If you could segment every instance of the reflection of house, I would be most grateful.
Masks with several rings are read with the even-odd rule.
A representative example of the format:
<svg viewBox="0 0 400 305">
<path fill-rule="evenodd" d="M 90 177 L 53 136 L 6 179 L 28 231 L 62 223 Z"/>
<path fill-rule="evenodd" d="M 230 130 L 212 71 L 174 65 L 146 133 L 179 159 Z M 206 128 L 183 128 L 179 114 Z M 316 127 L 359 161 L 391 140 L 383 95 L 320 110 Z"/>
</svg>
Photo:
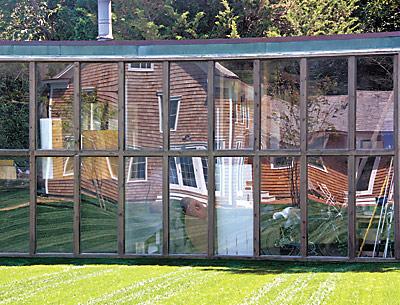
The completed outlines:
<svg viewBox="0 0 400 305">
<path fill-rule="evenodd" d="M 199 150 L 207 147 L 207 70 L 205 63 L 184 62 L 171 64 L 170 91 L 170 137 L 171 149 Z M 128 149 L 160 149 L 162 145 L 161 105 L 162 101 L 162 63 L 143 64 L 134 63 L 126 65 L 126 122 L 127 126 L 126 145 Z M 116 119 L 117 97 L 117 64 L 84 64 L 81 69 L 82 91 L 82 142 L 85 149 L 115 149 L 117 144 L 117 123 Z M 217 149 L 237 149 L 251 147 L 253 117 L 252 108 L 252 86 L 240 80 L 237 75 L 222 65 L 216 64 L 215 143 Z M 73 84 L 73 69 L 68 66 L 55 77 L 42 82 L 48 86 L 48 104 L 46 109 L 41 108 L 41 148 L 54 149 L 70 146 Z M 357 111 L 357 146 L 364 148 L 375 146 L 381 148 L 393 147 L 393 93 L 386 91 L 358 91 L 358 104 L 363 106 Z M 317 158 L 309 158 L 309 191 L 316 201 L 327 202 L 333 199 L 342 204 L 347 204 L 347 164 L 343 158 Z M 171 198 L 191 197 L 202 202 L 207 203 L 207 158 L 174 157 L 170 159 Z M 162 184 L 161 169 L 161 158 L 132 157 L 126 163 L 127 184 L 126 195 L 127 201 L 160 200 Z M 346 145 L 347 137 L 347 96 L 325 96 L 322 111 L 334 113 L 320 126 L 322 130 L 311 130 L 309 148 L 335 148 Z M 244 157 L 241 164 L 230 164 L 228 159 L 217 159 L 216 174 L 216 195 L 226 199 L 219 202 L 231 202 L 234 198 L 228 194 L 243 194 L 242 201 L 251 201 L 251 177 L 244 177 Z M 287 171 L 287 165 L 279 165 L 279 158 L 275 158 L 271 165 L 264 164 L 261 191 L 261 203 L 269 203 L 291 201 L 294 194 Z M 358 186 L 357 203 L 374 203 L 379 194 L 389 166 L 379 157 L 364 160 Z M 262 125 L 270 131 L 270 143 L 286 141 L 279 118 L 290 116 L 284 102 L 263 95 L 263 104 Z M 108 157 L 103 165 L 98 165 L 106 172 L 102 176 L 116 186 L 117 163 Z M 64 177 L 68 175 L 67 170 L 72 159 L 66 158 L 63 165 Z M 236 183 L 230 183 L 228 178 L 234 175 Z M 292 126 L 297 129 L 297 123 L 293 120 Z M 265 120 L 266 116 L 275 119 Z M 111 192 L 108 196 L 117 196 Z"/>
<path fill-rule="evenodd" d="M 184 62 L 171 64 L 170 91 L 170 141 L 171 149 L 200 150 L 207 148 L 207 67 L 205 63 Z M 131 149 L 162 149 L 162 117 L 161 113 L 162 93 L 162 63 L 143 64 L 134 63 L 126 65 L 126 148 Z M 85 149 L 115 149 L 117 144 L 117 124 L 116 119 L 117 97 L 117 64 L 95 64 L 81 65 L 81 112 L 82 144 Z M 238 76 L 219 64 L 216 73 L 217 93 L 217 137 L 216 144 L 218 148 L 239 148 L 251 146 L 252 118 L 251 106 L 252 100 L 252 87 L 239 80 Z M 48 103 L 44 103 L 41 109 L 40 131 L 41 148 L 52 149 L 71 147 L 72 121 L 73 69 L 69 65 L 55 77 L 43 81 L 45 89 L 42 95 L 48 95 Z M 207 203 L 207 158 L 194 158 L 176 157 L 170 159 L 170 175 L 171 197 L 178 199 L 185 197 L 191 197 L 202 202 Z M 126 166 L 127 182 L 126 195 L 127 201 L 160 200 L 162 187 L 161 166 L 161 159 L 155 158 L 134 157 L 127 160 Z M 108 157 L 105 164 L 99 164 L 99 168 L 104 169 L 103 177 L 116 185 L 116 164 Z M 220 180 L 221 190 L 227 194 L 229 186 L 221 171 Z M 63 167 L 66 176 L 65 169 L 71 166 L 72 159 L 66 158 Z M 82 177 L 85 181 L 85 170 Z M 53 180 L 54 186 L 58 182 Z"/>
<path fill-rule="evenodd" d="M 375 148 L 382 149 L 388 149 L 393 148 L 393 91 L 364 91 L 358 90 L 357 95 L 356 148 L 367 149 Z M 325 118 L 318 126 L 309 126 L 308 149 L 332 149 L 345 148 L 347 144 L 348 116 L 348 100 L 346 95 L 319 96 L 318 112 L 309 112 L 309 117 L 315 116 L 313 122 L 318 122 L 317 114 Z M 315 201 L 328 203 L 333 200 L 340 205 L 347 205 L 347 158 L 331 157 L 308 157 L 308 186 L 309 194 Z M 392 177 L 393 171 L 390 167 L 390 157 L 365 157 L 356 159 L 357 189 L 357 205 L 375 205 L 377 197 L 387 196 L 392 195 Z M 267 114 L 263 111 L 262 120 L 263 129 L 270 132 L 264 134 L 263 141 L 269 141 L 271 145 L 278 143 L 284 147 L 286 139 L 299 138 L 298 107 L 289 109 L 288 102 L 264 96 L 262 100 L 263 105 L 262 109 L 267 109 Z M 294 167 L 290 164 L 281 164 L 285 158 L 273 158 L 270 164 L 263 164 L 262 174 L 261 203 L 291 203 L 293 195 L 293 191 L 298 193 L 299 180 L 292 185 L 288 171 Z M 386 196 L 382 191 L 387 176 L 389 185 Z M 289 122 L 280 122 L 281 117 L 289 118 Z M 295 173 L 299 179 L 299 168 L 297 163 Z M 288 135 L 288 125 L 295 130 Z M 266 117 L 273 118 L 266 121 Z"/>
</svg>

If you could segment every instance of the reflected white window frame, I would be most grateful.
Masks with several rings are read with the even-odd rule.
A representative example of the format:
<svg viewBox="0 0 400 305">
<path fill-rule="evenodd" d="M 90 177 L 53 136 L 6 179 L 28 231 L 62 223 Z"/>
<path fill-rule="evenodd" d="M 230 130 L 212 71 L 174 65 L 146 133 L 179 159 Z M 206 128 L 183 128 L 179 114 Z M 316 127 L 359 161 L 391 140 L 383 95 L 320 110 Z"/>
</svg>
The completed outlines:
<svg viewBox="0 0 400 305">
<path fill-rule="evenodd" d="M 374 184 L 381 158 L 380 156 L 376 156 L 374 162 L 373 167 L 371 173 L 368 186 L 368 189 L 363 191 L 356 191 L 356 196 L 371 195 L 372 195 L 373 191 Z M 358 174 L 358 168 L 359 164 L 357 164 L 357 169 L 356 173 Z M 362 160 L 362 158 L 358 159 L 361 160 Z"/>
<path fill-rule="evenodd" d="M 170 189 L 188 191 L 196 193 L 203 195 L 207 195 L 207 185 L 205 181 L 204 173 L 203 169 L 203 165 L 201 157 L 191 157 L 193 166 L 193 172 L 196 184 L 196 187 L 184 185 L 182 173 L 181 162 L 176 159 L 181 157 L 171 157 L 174 158 L 174 162 L 176 169 L 177 174 L 178 184 L 170 183 Z"/>
<path fill-rule="evenodd" d="M 237 167 L 238 165 L 237 176 L 237 184 L 236 182 L 237 189 L 237 193 L 239 196 L 243 196 L 243 192 L 245 188 L 244 177 L 243 171 L 244 163 L 244 157 L 236 157 L 238 158 Z"/>
<path fill-rule="evenodd" d="M 148 158 L 146 157 L 144 157 L 145 161 L 145 175 L 144 179 L 138 178 L 134 178 L 136 179 L 131 178 L 133 161 L 134 158 L 139 158 L 137 157 L 130 157 L 129 166 L 128 170 L 127 183 L 140 182 L 147 182 L 148 180 Z"/>
<path fill-rule="evenodd" d="M 271 169 L 279 169 L 277 170 L 284 169 L 289 169 L 287 168 L 293 167 L 294 163 L 294 158 L 292 158 L 284 156 L 278 156 L 276 157 L 271 157 L 271 161 L 270 166 Z M 279 158 L 286 158 L 286 159 L 290 158 L 290 165 L 282 165 L 284 166 L 275 165 L 275 160 Z"/>
<path fill-rule="evenodd" d="M 249 129 L 250 129 L 250 108 L 248 103 L 246 100 L 246 120 L 245 124 L 246 122 L 246 127 L 244 128 Z"/>
<path fill-rule="evenodd" d="M 323 172 L 328 173 L 327 167 L 325 165 L 323 161 L 322 156 L 313 156 L 317 158 L 321 161 L 321 167 L 311 163 L 308 160 L 310 159 L 308 158 L 307 162 L 308 166 L 309 166 L 318 170 L 323 171 Z"/>
<path fill-rule="evenodd" d="M 94 103 L 90 103 L 90 111 L 88 123 L 90 127 L 89 128 L 89 129 L 82 128 L 82 130 L 100 130 L 93 127 L 95 126 L 94 119 Z M 90 94 L 96 92 L 96 88 L 92 86 L 93 87 L 84 87 L 81 89 L 81 93 L 85 93 Z M 101 122 L 96 122 L 97 124 L 95 125 L 101 124 Z"/>
<path fill-rule="evenodd" d="M 63 161 L 64 165 L 63 163 L 63 176 L 73 176 L 74 174 L 74 169 L 72 166 L 72 172 L 67 171 L 67 168 L 68 162 L 71 162 L 71 157 L 66 157 Z"/>
<path fill-rule="evenodd" d="M 137 72 L 153 72 L 154 70 L 154 63 L 150 62 L 142 61 L 140 62 L 132 62 L 128 63 L 128 71 Z M 137 64 L 140 66 L 136 67 L 133 67 L 132 64 Z M 150 64 L 150 67 L 147 65 Z"/>
<path fill-rule="evenodd" d="M 215 142 L 215 149 L 220 150 L 224 150 L 225 148 L 225 142 L 226 144 L 225 140 L 217 138 L 216 138 L 214 142 Z"/>
<path fill-rule="evenodd" d="M 237 123 L 239 123 L 239 119 L 240 111 L 239 103 L 236 103 L 235 108 L 235 115 L 234 113 L 235 117 L 235 123 L 239 124 Z"/>
<path fill-rule="evenodd" d="M 231 158 L 229 157 L 217 157 L 215 163 L 216 161 L 215 171 L 219 170 L 219 183 L 220 189 L 215 188 L 215 196 L 217 197 L 221 197 L 226 195 L 227 193 L 225 182 L 227 174 L 226 172 L 227 170 L 226 165 L 225 167 L 227 158 Z"/>
<path fill-rule="evenodd" d="M 112 168 L 110 158 L 116 158 L 114 157 L 106 157 L 106 160 L 107 166 L 109 170 L 110 175 L 113 180 L 118 180 L 118 172 L 115 176 L 115 172 L 114 174 Z"/>
<path fill-rule="evenodd" d="M 181 99 L 181 97 L 177 96 L 173 96 L 171 97 L 170 98 L 170 102 L 173 101 L 177 101 L 176 115 L 175 116 L 174 128 L 170 128 L 170 131 L 176 131 L 177 129 L 178 122 L 180 109 Z M 159 110 L 159 129 L 160 133 L 163 133 L 162 114 L 162 103 L 163 101 L 162 94 L 157 94 Z M 170 120 L 170 115 L 168 117 Z"/>
</svg>

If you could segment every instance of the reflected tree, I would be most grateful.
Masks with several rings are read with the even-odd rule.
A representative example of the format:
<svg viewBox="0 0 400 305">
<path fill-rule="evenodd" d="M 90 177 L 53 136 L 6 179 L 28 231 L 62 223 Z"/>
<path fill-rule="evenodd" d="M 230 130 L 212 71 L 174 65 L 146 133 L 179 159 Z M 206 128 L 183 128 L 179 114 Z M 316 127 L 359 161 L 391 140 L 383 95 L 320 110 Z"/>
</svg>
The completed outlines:
<svg viewBox="0 0 400 305">
<path fill-rule="evenodd" d="M 29 139 L 28 135 L 29 129 L 29 79 L 27 65 L 14 63 L 12 64 L 4 64 L 0 65 L 0 147 L 3 149 L 21 149 L 29 147 Z"/>
</svg>

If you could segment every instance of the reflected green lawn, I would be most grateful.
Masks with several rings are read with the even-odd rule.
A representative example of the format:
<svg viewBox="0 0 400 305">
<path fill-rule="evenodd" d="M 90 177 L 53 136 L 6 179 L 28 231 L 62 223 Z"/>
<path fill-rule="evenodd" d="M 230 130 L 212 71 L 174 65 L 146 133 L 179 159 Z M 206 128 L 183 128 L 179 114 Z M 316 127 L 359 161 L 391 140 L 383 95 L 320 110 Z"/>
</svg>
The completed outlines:
<svg viewBox="0 0 400 305">
<path fill-rule="evenodd" d="M 19 182 L 8 185 L 2 185 L 0 192 L 0 252 L 28 252 L 29 248 L 29 192 L 28 185 Z"/>
</svg>

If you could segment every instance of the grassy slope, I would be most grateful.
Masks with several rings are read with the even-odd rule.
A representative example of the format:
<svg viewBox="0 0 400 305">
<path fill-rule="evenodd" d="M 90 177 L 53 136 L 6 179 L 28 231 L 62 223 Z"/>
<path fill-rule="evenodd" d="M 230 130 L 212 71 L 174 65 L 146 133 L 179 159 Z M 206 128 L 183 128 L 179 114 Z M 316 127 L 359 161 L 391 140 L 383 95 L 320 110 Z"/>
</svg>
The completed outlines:
<svg viewBox="0 0 400 305">
<path fill-rule="evenodd" d="M 267 262 L 219 261 L 129 260 L 69 260 L 55 259 L 51 260 L 39 259 L 30 260 L 22 259 L 0 259 L 0 304 L 187 304 L 363 304 L 400 304 L 400 264 L 306 264 Z"/>
</svg>

